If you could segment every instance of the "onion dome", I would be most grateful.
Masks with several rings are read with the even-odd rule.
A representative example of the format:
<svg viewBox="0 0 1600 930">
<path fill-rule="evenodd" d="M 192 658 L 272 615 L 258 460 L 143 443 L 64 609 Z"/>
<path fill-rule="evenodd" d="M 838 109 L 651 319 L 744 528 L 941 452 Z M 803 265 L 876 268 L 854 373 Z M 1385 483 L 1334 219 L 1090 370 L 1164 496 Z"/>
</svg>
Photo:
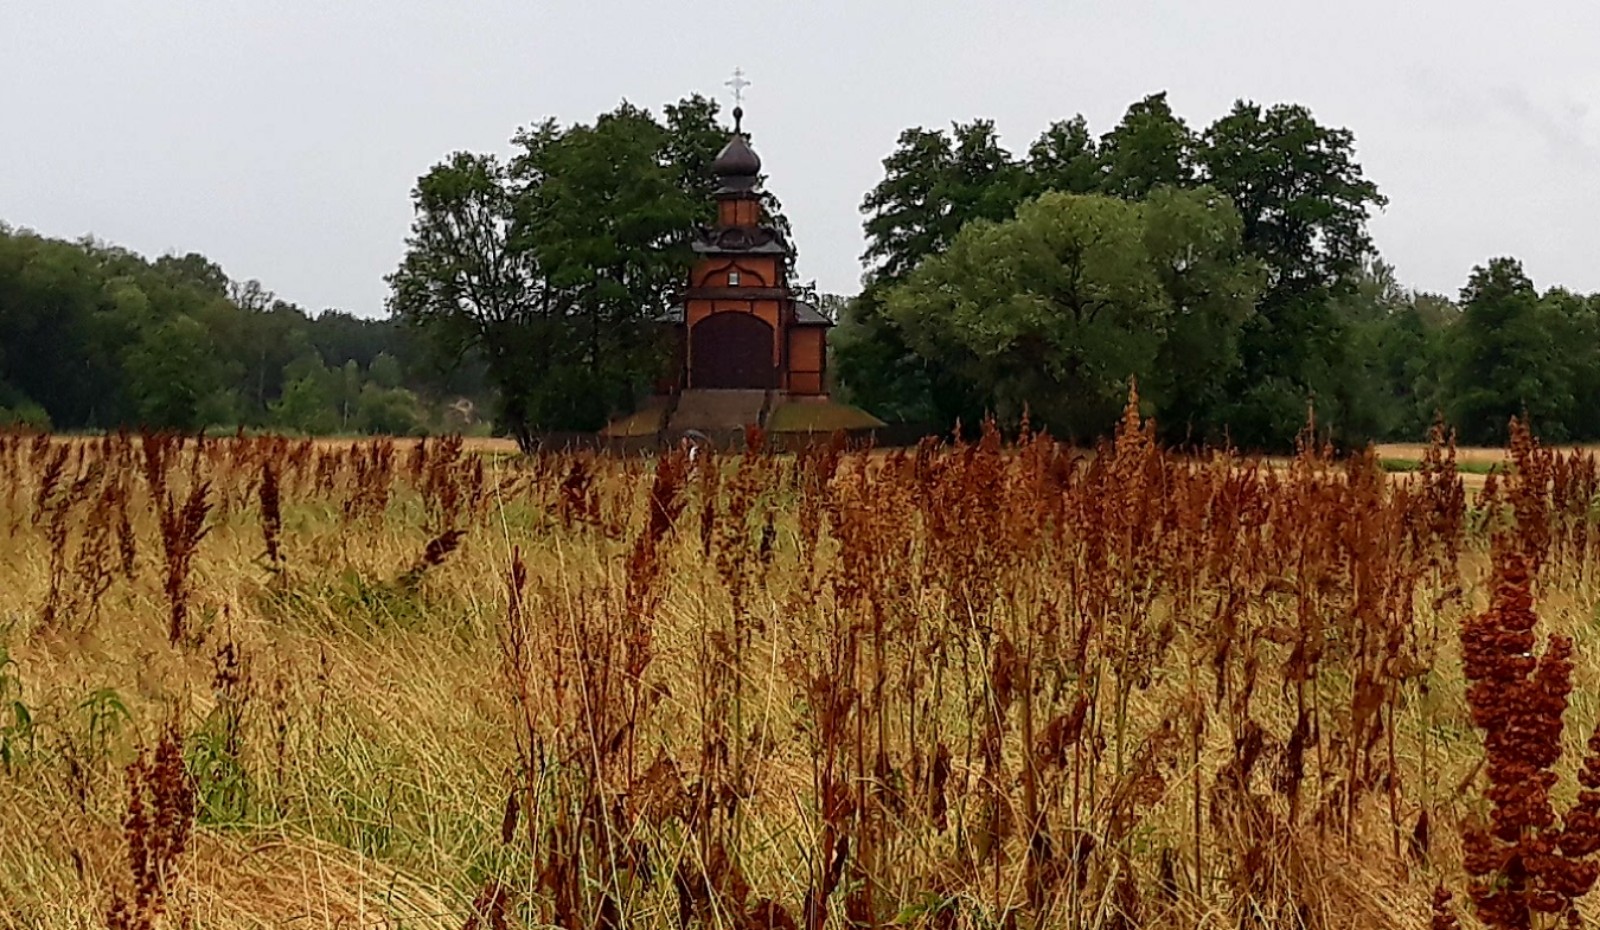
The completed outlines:
<svg viewBox="0 0 1600 930">
<path fill-rule="evenodd" d="M 733 135 L 712 163 L 711 170 L 720 183 L 721 192 L 742 192 L 754 190 L 761 168 L 761 161 L 740 130 L 743 109 L 735 108 L 734 113 L 736 123 Z"/>
</svg>

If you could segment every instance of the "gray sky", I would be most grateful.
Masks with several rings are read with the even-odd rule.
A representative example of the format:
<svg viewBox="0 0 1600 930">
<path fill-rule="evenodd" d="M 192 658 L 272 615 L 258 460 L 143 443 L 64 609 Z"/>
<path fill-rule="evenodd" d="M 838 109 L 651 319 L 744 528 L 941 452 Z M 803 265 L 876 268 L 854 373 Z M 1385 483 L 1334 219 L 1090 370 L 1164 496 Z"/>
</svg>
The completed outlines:
<svg viewBox="0 0 1600 930">
<path fill-rule="evenodd" d="M 588 120 L 625 98 L 653 109 L 693 91 L 717 94 L 736 64 L 750 76 L 746 125 L 794 225 L 803 277 L 842 294 L 859 289 L 860 204 L 902 128 L 990 116 L 1011 149 L 1021 151 L 1052 120 L 1083 112 L 1096 135 L 1111 128 L 1131 101 L 1161 89 L 1192 126 L 1202 129 L 1239 98 L 1307 104 L 1319 120 L 1355 131 L 1361 163 L 1392 202 L 1372 226 L 1379 247 L 1407 285 L 1455 294 L 1473 265 L 1506 253 L 1521 258 L 1537 284 L 1600 292 L 1600 6 L 1592 0 L 1296 3 L 1281 0 L 948 2 L 944 0 L 754 0 L 727 2 L 512 0 L 0 0 L 0 219 L 62 238 L 91 233 L 146 254 L 196 251 L 312 310 L 337 306 L 366 316 L 383 313 L 384 277 L 401 259 L 415 178 L 453 149 L 505 152 L 514 129 L 541 119 Z"/>
</svg>

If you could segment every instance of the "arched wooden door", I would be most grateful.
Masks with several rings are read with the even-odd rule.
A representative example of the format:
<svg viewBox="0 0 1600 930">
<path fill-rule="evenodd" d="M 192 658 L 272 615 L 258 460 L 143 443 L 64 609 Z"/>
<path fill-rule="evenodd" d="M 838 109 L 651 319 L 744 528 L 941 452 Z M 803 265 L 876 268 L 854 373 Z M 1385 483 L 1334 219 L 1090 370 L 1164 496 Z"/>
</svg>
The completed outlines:
<svg viewBox="0 0 1600 930">
<path fill-rule="evenodd" d="M 711 315 L 695 325 L 691 332 L 691 360 L 690 387 L 704 389 L 770 389 L 776 387 L 776 369 L 772 362 L 774 329 L 759 317 L 744 312 L 720 312 Z"/>
</svg>

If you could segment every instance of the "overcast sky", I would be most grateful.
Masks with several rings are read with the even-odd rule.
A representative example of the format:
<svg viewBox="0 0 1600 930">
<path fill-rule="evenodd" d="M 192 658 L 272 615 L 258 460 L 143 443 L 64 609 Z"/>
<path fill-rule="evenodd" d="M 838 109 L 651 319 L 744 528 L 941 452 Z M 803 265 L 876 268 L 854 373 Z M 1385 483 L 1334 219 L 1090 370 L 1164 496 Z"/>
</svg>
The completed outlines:
<svg viewBox="0 0 1600 930">
<path fill-rule="evenodd" d="M 655 109 L 694 91 L 718 95 L 735 65 L 748 73 L 746 126 L 794 226 L 803 277 L 832 292 L 855 293 L 861 272 L 860 204 L 902 128 L 989 116 L 1012 151 L 1022 151 L 1050 121 L 1083 112 L 1096 135 L 1111 128 L 1131 101 L 1164 89 L 1176 111 L 1199 130 L 1240 99 L 1307 104 L 1319 120 L 1355 131 L 1360 161 L 1392 203 L 1371 225 L 1379 247 L 1407 285 L 1455 294 L 1473 265 L 1506 253 L 1521 258 L 1537 284 L 1600 292 L 1600 7 L 1594 0 L 1295 3 L 1282 0 L 947 2 L 943 0 L 756 0 L 721 2 L 514 0 L 0 0 L 0 220 L 64 238 L 92 234 L 147 254 L 195 251 L 313 311 L 334 306 L 369 316 L 383 313 L 385 276 L 401 259 L 414 179 L 452 150 L 505 151 L 514 129 L 543 118 L 585 122 L 624 99 Z"/>
</svg>

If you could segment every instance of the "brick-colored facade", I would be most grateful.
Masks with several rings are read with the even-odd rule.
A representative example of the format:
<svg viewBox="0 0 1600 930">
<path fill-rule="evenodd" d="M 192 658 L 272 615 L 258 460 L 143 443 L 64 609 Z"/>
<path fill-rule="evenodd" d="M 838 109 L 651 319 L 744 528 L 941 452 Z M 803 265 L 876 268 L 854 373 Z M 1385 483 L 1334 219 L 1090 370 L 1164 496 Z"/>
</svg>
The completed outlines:
<svg viewBox="0 0 1600 930">
<path fill-rule="evenodd" d="M 680 318 L 674 321 L 680 355 L 671 389 L 764 389 L 799 395 L 826 394 L 826 329 L 832 323 L 794 295 L 789 285 L 788 249 L 781 234 L 764 220 L 758 188 L 760 161 L 737 128 L 712 167 L 719 181 L 717 224 L 700 230 L 692 244 L 698 257 L 685 291 Z"/>
</svg>

